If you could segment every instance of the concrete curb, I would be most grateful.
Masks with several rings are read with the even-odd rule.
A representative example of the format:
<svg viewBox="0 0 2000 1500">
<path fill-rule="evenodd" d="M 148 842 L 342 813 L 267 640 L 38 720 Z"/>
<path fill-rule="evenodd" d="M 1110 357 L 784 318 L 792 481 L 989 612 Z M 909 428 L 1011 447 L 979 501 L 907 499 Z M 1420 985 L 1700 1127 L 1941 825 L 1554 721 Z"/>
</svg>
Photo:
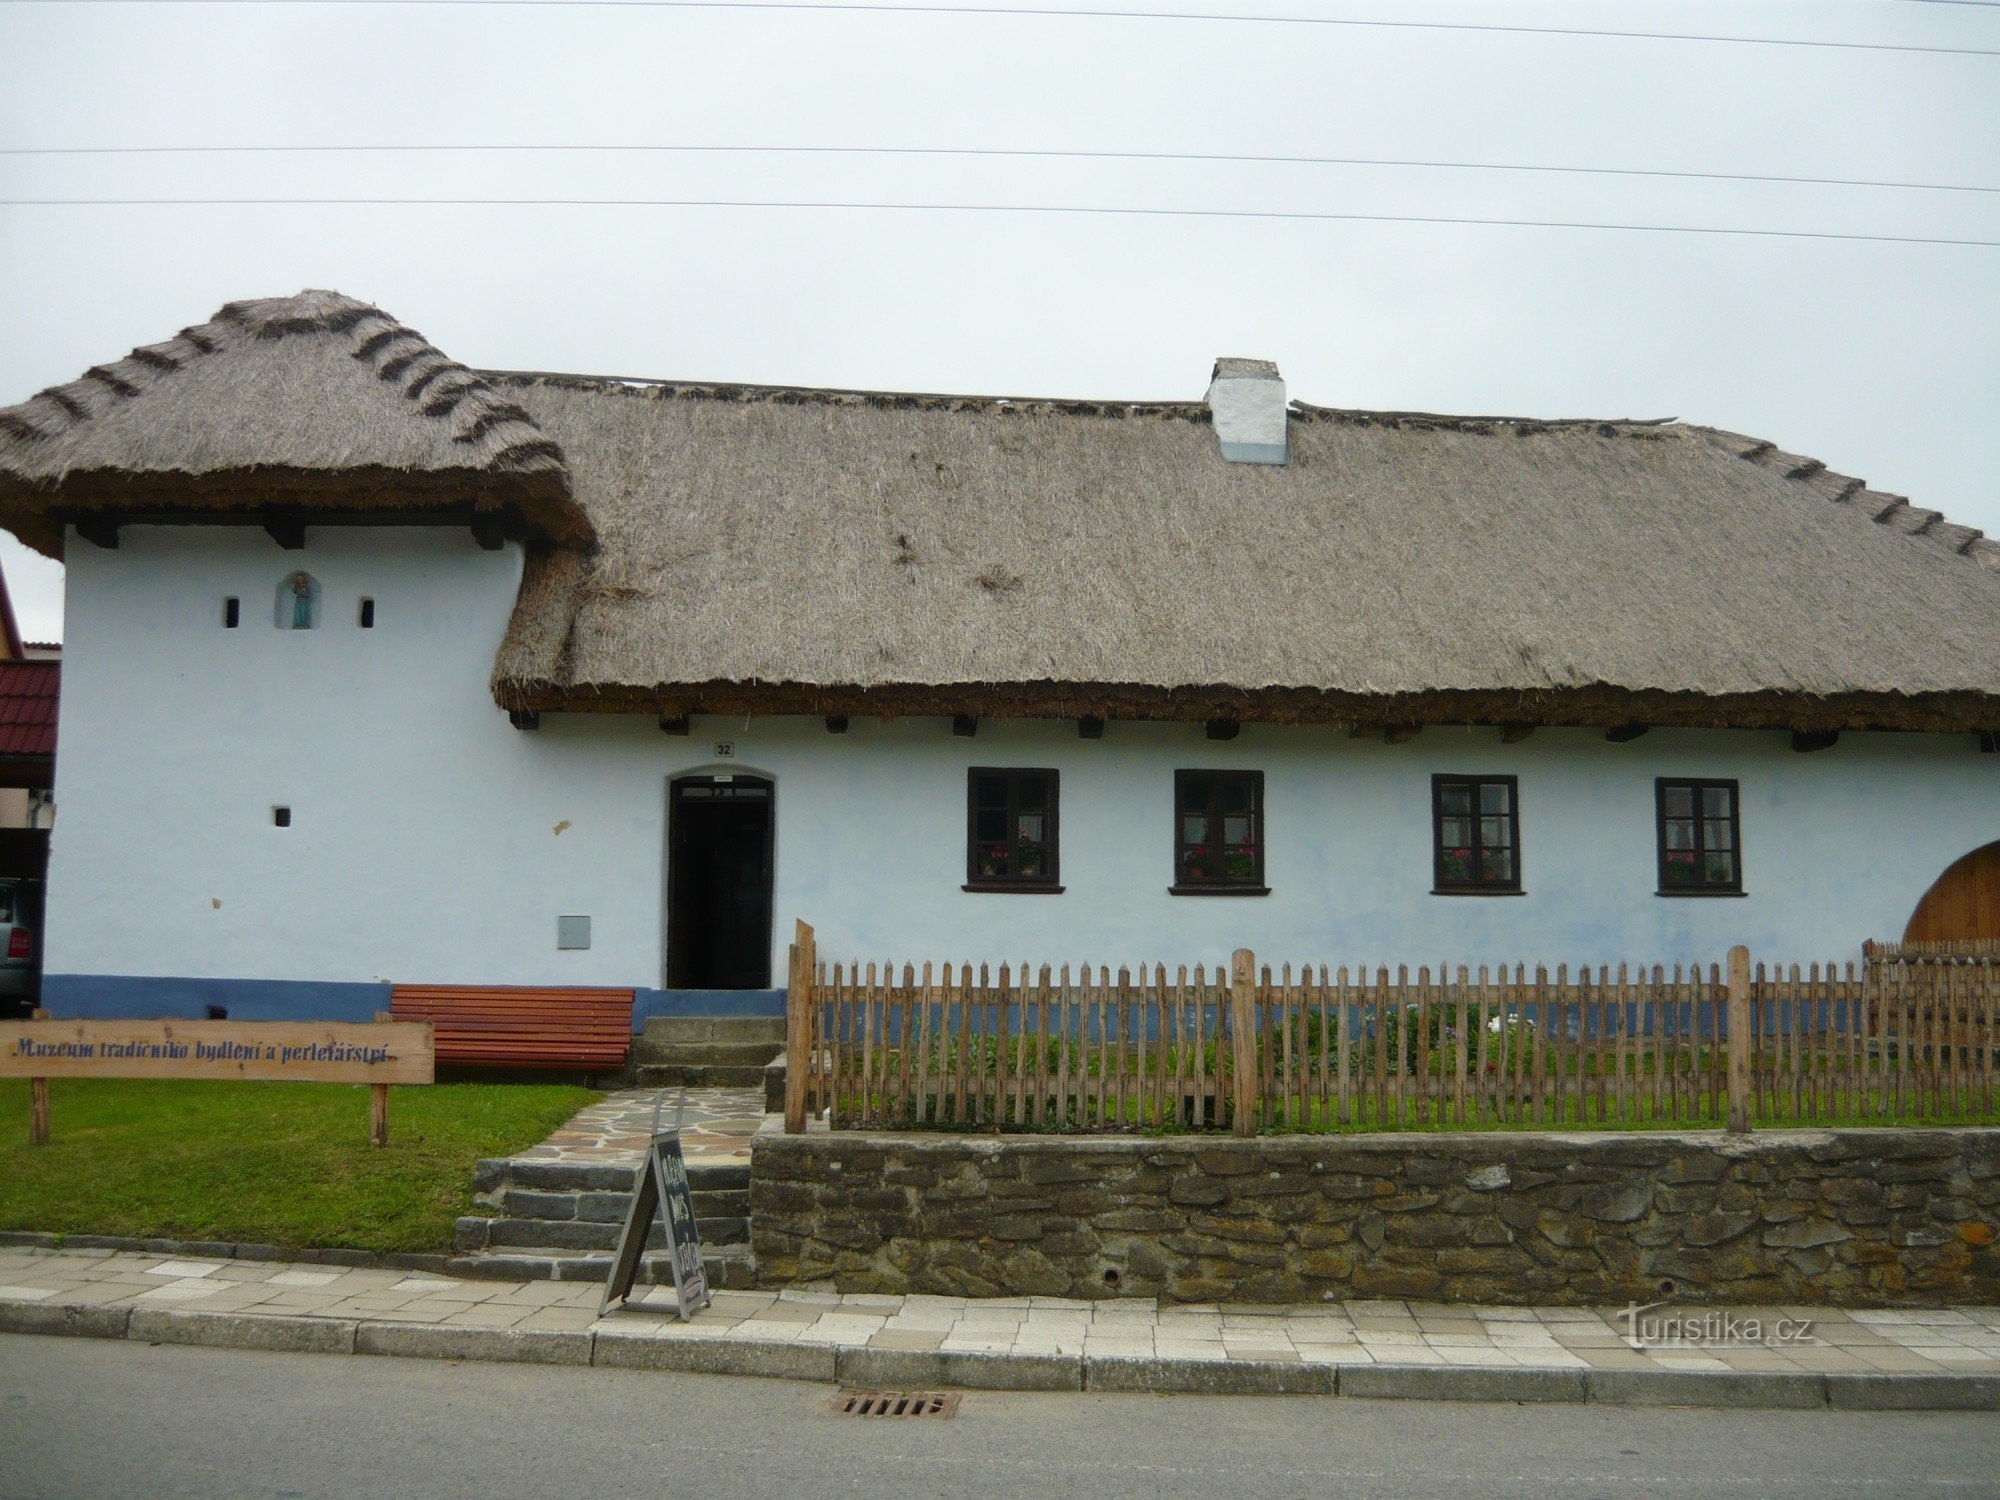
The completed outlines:
<svg viewBox="0 0 2000 1500">
<path fill-rule="evenodd" d="M 862 1386 L 1016 1391 L 1310 1395 L 1381 1399 L 1805 1409 L 2000 1411 L 2000 1375 L 1869 1372 L 1849 1373 L 1565 1369 L 1524 1367 L 1384 1365 L 904 1350 L 685 1335 L 674 1326 L 535 1331 L 252 1313 L 0 1300 L 0 1333 L 109 1338 L 221 1348 L 581 1366 L 749 1376 Z"/>
<path fill-rule="evenodd" d="M 1522 1402 L 1584 1402 L 1587 1398 L 1586 1371 L 1555 1368 L 1354 1364 L 1340 1367 L 1339 1390 L 1343 1395 L 1389 1399 Z"/>
<path fill-rule="evenodd" d="M 362 1321 L 356 1326 L 354 1350 L 356 1354 L 586 1366 L 592 1363 L 594 1336 L 588 1331 L 531 1331 L 391 1322 Z"/>
<path fill-rule="evenodd" d="M 0 1332 L 85 1337 L 126 1338 L 131 1312 L 128 1308 L 41 1302 L 8 1302 L 0 1302 Z"/>
<path fill-rule="evenodd" d="M 134 1308 L 125 1335 L 133 1340 L 279 1352 L 351 1354 L 356 1352 L 356 1325 L 349 1321 L 274 1314 L 259 1316 L 203 1311 Z"/>
<path fill-rule="evenodd" d="M 592 1363 L 604 1367 L 756 1376 L 830 1383 L 837 1379 L 837 1350 L 833 1345 L 751 1340 L 690 1339 L 647 1332 L 604 1329 L 596 1332 Z"/>
<path fill-rule="evenodd" d="M 1284 1361 L 1224 1361 L 1142 1356 L 1085 1356 L 1083 1368 L 1084 1388 L 1093 1391 L 1147 1393 L 1191 1393 L 1241 1395 L 1335 1395 L 1338 1389 L 1339 1366 L 1331 1364 Z"/>
</svg>

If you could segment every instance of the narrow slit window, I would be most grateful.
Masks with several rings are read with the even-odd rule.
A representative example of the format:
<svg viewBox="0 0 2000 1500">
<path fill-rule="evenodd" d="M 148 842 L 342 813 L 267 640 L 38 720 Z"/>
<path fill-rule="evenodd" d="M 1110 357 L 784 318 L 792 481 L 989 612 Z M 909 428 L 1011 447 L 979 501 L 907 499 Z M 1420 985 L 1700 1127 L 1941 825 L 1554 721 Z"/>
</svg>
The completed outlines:
<svg viewBox="0 0 2000 1500">
<path fill-rule="evenodd" d="M 292 809 L 288 806 L 275 806 L 272 810 L 272 820 L 275 827 L 282 828 L 289 828 L 292 823 Z"/>
<path fill-rule="evenodd" d="M 225 599 L 223 607 L 223 625 L 225 629 L 238 629 L 240 622 L 240 601 L 238 597 L 231 596 Z"/>
<path fill-rule="evenodd" d="M 1738 782 L 1731 780 L 1660 779 L 1656 781 L 1659 875 L 1659 892 L 1663 895 L 1741 894 L 1742 888 Z"/>
<path fill-rule="evenodd" d="M 373 629 L 375 625 L 375 601 L 371 598 L 364 597 L 359 601 L 358 619 L 359 629 Z"/>
<path fill-rule="evenodd" d="M 1516 777 L 1470 777 L 1441 775 L 1433 777 L 1434 894 L 1515 894 L 1521 892 L 1518 790 Z"/>
<path fill-rule="evenodd" d="M 968 772 L 968 870 L 965 888 L 970 891 L 1060 892 L 1058 880 L 1058 776 L 1055 770 L 974 768 Z"/>
<path fill-rule="evenodd" d="M 1264 894 L 1263 775 L 1260 771 L 1179 771 L 1175 773 L 1175 866 L 1173 894 Z"/>
</svg>

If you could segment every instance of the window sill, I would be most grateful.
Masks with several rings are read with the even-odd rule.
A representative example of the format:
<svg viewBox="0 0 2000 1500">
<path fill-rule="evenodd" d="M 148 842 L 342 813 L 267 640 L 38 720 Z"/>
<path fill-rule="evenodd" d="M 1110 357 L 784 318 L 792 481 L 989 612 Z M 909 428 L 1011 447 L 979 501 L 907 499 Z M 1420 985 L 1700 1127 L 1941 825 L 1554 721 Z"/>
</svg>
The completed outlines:
<svg viewBox="0 0 2000 1500">
<path fill-rule="evenodd" d="M 1528 894 L 1522 889 L 1517 887 L 1511 888 L 1467 888 L 1434 888 L 1430 893 L 1435 896 L 1452 897 L 1520 897 Z"/>
<path fill-rule="evenodd" d="M 961 888 L 965 893 L 994 894 L 1025 894 L 1056 895 L 1064 893 L 1065 887 L 1059 884 L 1026 882 L 990 881 L 964 884 Z"/>
<path fill-rule="evenodd" d="M 1658 897 L 1674 899 L 1685 898 L 1705 899 L 1722 898 L 1742 898 L 1747 896 L 1748 892 L 1738 889 L 1661 889 L 1655 892 Z"/>
<path fill-rule="evenodd" d="M 1168 895 L 1179 896 L 1261 897 L 1270 895 L 1270 887 L 1261 885 L 1200 885 L 1177 884 L 1168 887 Z"/>
</svg>

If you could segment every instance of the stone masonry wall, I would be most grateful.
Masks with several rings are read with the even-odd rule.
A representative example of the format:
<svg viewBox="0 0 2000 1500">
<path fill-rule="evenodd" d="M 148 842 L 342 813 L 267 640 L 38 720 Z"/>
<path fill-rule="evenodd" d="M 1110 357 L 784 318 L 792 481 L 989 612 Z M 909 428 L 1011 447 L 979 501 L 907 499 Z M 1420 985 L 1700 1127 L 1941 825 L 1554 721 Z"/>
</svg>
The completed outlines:
<svg viewBox="0 0 2000 1500">
<path fill-rule="evenodd" d="M 759 1136 L 751 1178 L 751 1234 L 762 1285 L 829 1281 L 841 1290 L 976 1295 L 1153 1296 L 1176 1301 L 1294 1302 L 1379 1297 L 1507 1303 L 1606 1304 L 1676 1295 L 1716 1303 L 1926 1304 L 2000 1301 L 2000 1130 L 1908 1130 L 1659 1135 L 1421 1135 L 1263 1138 L 958 1137 L 912 1134 Z"/>
</svg>

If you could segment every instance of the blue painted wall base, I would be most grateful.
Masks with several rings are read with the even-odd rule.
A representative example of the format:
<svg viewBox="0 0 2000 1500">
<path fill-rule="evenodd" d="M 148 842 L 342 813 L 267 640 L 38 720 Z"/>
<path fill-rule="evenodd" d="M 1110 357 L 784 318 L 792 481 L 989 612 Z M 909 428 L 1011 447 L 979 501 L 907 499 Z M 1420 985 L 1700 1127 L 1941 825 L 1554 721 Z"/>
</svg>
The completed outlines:
<svg viewBox="0 0 2000 1500">
<path fill-rule="evenodd" d="M 781 1018 L 786 1014 L 784 989 L 757 990 L 639 989 L 634 996 L 634 1033 L 642 1030 L 648 1017 L 716 1017 Z"/>
<path fill-rule="evenodd" d="M 367 1022 L 391 1006 L 391 984 L 147 976 L 52 974 L 44 976 L 42 1006 L 55 1018 L 151 1019 L 160 1018 L 205 1019 L 218 1009 L 230 1020 L 254 1020 Z M 726 1017 L 781 1018 L 785 1015 L 785 990 L 666 990 L 636 987 L 632 1028 L 636 1035 L 649 1017 Z"/>
<path fill-rule="evenodd" d="M 230 1020 L 368 1022 L 390 1007 L 390 984 L 145 976 L 45 974 L 41 1003 L 51 1016 L 120 1019 L 162 1018 L 205 1019 L 217 1008 Z"/>
</svg>

